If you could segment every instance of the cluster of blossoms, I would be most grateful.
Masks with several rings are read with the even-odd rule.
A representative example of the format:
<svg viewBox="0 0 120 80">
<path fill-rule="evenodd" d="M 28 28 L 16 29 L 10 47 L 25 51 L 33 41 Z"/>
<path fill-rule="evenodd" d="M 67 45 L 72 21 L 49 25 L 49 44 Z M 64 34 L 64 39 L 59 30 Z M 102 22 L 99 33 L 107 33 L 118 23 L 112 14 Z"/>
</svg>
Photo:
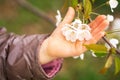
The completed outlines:
<svg viewBox="0 0 120 80">
<path fill-rule="evenodd" d="M 90 34 L 91 28 L 86 24 L 82 24 L 82 21 L 80 19 L 76 19 L 70 24 L 65 24 L 62 29 L 62 32 L 66 39 L 67 40 L 72 42 L 76 42 L 78 40 L 82 41 L 85 40 L 90 40 L 92 37 L 91 32 Z M 56 26 L 58 26 L 61 21 L 62 20 L 61 15 L 59 11 L 57 11 L 58 15 L 56 16 L 57 22 L 56 21 Z"/>
<path fill-rule="evenodd" d="M 81 41 L 86 40 L 90 40 L 92 37 L 91 32 L 90 34 L 91 28 L 86 24 L 82 24 L 82 23 L 79 19 L 75 19 L 75 21 L 70 24 L 65 24 L 62 29 L 62 32 L 66 39 L 67 40 L 72 42 L 76 42 L 76 40 L 80 40 Z"/>
</svg>

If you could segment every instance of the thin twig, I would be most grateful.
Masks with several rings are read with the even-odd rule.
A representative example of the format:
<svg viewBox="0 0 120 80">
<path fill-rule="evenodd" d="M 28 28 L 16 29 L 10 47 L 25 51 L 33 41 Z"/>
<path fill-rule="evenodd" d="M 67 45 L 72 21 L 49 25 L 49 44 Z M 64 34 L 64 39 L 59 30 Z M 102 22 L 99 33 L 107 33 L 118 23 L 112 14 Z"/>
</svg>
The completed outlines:
<svg viewBox="0 0 120 80">
<path fill-rule="evenodd" d="M 42 18 L 47 21 L 54 26 L 55 26 L 55 21 L 51 18 L 48 16 L 49 15 L 45 13 L 36 7 L 35 7 L 31 4 L 25 0 L 15 0 L 20 6 L 25 8 L 26 9 L 30 11 L 36 15 Z"/>
<path fill-rule="evenodd" d="M 113 46 L 106 38 L 104 35 L 102 38 L 111 48 L 115 48 L 116 53 L 120 55 L 120 51 Z"/>
<path fill-rule="evenodd" d="M 107 40 L 105 36 L 103 36 L 102 39 L 112 48 L 114 48 L 114 46 Z"/>
</svg>

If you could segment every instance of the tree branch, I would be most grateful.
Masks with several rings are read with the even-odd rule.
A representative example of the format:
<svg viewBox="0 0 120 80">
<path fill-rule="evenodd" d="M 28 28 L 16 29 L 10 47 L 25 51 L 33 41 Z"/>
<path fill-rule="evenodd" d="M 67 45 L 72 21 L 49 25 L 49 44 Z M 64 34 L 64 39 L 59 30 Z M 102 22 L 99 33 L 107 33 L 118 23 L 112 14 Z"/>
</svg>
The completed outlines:
<svg viewBox="0 0 120 80">
<path fill-rule="evenodd" d="M 120 53 L 119 49 L 117 49 L 107 40 L 105 36 L 102 37 L 102 38 L 111 48 L 115 48 L 116 52 L 116 53 L 120 55 Z"/>
<path fill-rule="evenodd" d="M 39 17 L 40 17 L 47 21 L 54 26 L 56 26 L 55 23 L 56 22 L 45 13 L 36 7 L 35 7 L 31 4 L 25 0 L 15 0 L 19 5 L 27 10 L 28 10 L 33 13 Z"/>
</svg>

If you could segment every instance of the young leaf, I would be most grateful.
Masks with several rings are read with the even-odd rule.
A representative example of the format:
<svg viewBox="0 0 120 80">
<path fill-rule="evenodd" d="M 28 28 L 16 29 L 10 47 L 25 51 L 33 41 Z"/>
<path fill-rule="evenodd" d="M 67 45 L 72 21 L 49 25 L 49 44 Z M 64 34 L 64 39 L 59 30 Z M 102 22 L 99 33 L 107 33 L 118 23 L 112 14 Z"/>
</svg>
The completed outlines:
<svg viewBox="0 0 120 80">
<path fill-rule="evenodd" d="M 95 54 L 95 55 L 99 57 L 104 56 L 105 56 L 107 52 L 107 48 L 103 45 L 97 44 L 91 44 L 89 45 L 85 45 L 87 49 L 92 50 Z"/>
<path fill-rule="evenodd" d="M 78 4 L 78 0 L 71 0 L 71 6 L 75 8 L 76 8 L 76 7 Z"/>
<path fill-rule="evenodd" d="M 94 51 L 94 53 L 97 57 L 101 57 L 106 56 L 107 51 L 106 53 L 106 51 Z"/>
<path fill-rule="evenodd" d="M 84 18 L 87 19 L 90 17 L 90 13 L 92 12 L 92 5 L 90 0 L 83 0 L 84 13 Z"/>
<path fill-rule="evenodd" d="M 115 54 L 116 53 L 116 49 L 114 48 L 110 48 L 109 52 L 112 54 Z"/>
<path fill-rule="evenodd" d="M 100 50 L 104 51 L 107 51 L 107 49 L 104 45 L 98 44 L 92 44 L 88 45 L 85 45 L 87 49 L 95 50 L 98 51 L 102 51 Z"/>
<path fill-rule="evenodd" d="M 115 73 L 116 75 L 119 71 L 120 73 L 120 58 L 116 57 L 115 60 Z"/>
<path fill-rule="evenodd" d="M 114 56 L 110 55 L 107 60 L 105 64 L 105 68 L 110 68 L 113 62 L 113 57 Z"/>
<path fill-rule="evenodd" d="M 93 3 L 96 1 L 94 0 L 89 0 Z"/>
<path fill-rule="evenodd" d="M 108 69 L 109 68 L 110 68 L 113 62 L 113 57 L 114 56 L 110 55 L 107 60 L 105 64 L 104 69 L 103 67 L 100 71 L 100 73 L 104 74 Z"/>
</svg>

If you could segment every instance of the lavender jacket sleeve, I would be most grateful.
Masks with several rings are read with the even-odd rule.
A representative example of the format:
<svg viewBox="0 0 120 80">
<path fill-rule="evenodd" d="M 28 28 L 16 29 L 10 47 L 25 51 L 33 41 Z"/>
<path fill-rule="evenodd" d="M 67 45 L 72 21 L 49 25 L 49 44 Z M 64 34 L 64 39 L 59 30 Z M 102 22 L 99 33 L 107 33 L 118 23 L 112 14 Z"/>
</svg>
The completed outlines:
<svg viewBox="0 0 120 80">
<path fill-rule="evenodd" d="M 6 33 L 6 29 L 4 28 L 0 28 L 0 80 L 51 80 L 61 68 L 62 63 L 62 59 L 57 59 L 46 64 L 42 65 L 39 63 L 38 58 L 38 49 L 40 49 L 42 43 L 49 35 L 42 34 L 42 35 L 24 35 L 20 36 L 12 33 Z"/>
</svg>

